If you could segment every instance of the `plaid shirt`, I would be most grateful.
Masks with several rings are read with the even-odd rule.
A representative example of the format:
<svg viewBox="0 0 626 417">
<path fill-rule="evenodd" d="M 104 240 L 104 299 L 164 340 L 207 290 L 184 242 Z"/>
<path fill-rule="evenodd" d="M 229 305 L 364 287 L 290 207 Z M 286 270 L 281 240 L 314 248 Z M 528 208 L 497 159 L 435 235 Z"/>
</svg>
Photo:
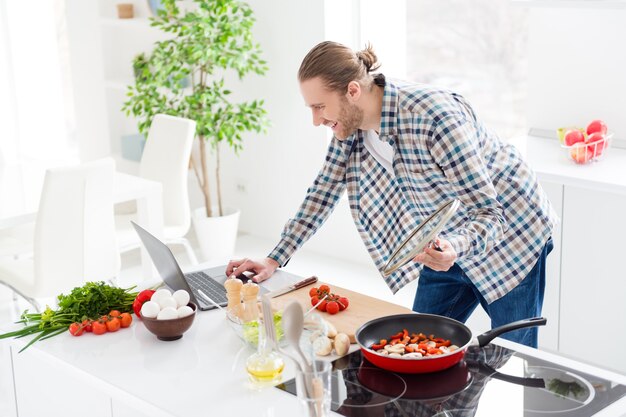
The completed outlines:
<svg viewBox="0 0 626 417">
<path fill-rule="evenodd" d="M 460 208 L 439 236 L 450 241 L 458 256 L 457 262 L 488 302 L 495 301 L 517 286 L 531 270 L 552 232 L 557 217 L 536 178 L 515 147 L 504 143 L 478 120 L 468 102 L 462 97 L 449 91 L 421 84 L 402 84 L 387 80 L 385 84 L 381 118 L 380 139 L 389 143 L 394 149 L 393 165 L 394 175 L 390 175 L 369 153 L 363 145 L 363 132 L 359 130 L 344 141 L 331 140 L 323 166 L 294 218 L 288 221 L 282 233 L 280 242 L 269 255 L 283 266 L 298 248 L 302 246 L 329 216 L 343 193 L 347 190 L 352 217 L 363 241 L 377 268 L 381 271 L 393 251 L 418 224 L 451 198 L 461 200 Z M 418 277 L 422 266 L 413 261 L 384 279 L 393 293 Z"/>
</svg>

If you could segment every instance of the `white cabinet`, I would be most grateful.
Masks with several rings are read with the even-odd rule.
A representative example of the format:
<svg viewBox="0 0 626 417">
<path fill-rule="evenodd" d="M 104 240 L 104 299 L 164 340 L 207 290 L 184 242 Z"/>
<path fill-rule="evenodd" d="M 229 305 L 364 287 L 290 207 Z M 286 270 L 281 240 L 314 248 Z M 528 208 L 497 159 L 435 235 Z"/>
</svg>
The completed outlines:
<svg viewBox="0 0 626 417">
<path fill-rule="evenodd" d="M 19 417 L 38 417 L 52 415 L 51 410 L 63 409 L 63 417 L 83 417 L 87 415 L 91 417 L 111 417 L 111 398 L 100 391 L 87 384 L 77 375 L 66 372 L 63 366 L 52 360 L 46 360 L 41 356 L 28 349 L 19 354 L 13 346 L 12 359 L 15 383 L 16 406 Z"/>
<path fill-rule="evenodd" d="M 626 344 L 626 273 L 624 267 L 624 237 L 626 233 L 626 195 L 569 186 L 564 187 L 563 209 L 563 245 L 561 261 L 560 336 L 560 352 L 597 365 L 626 373 L 626 360 L 623 355 Z"/>
<path fill-rule="evenodd" d="M 560 254 L 562 245 L 561 238 L 562 225 L 559 223 L 553 232 L 552 236 L 554 247 L 552 251 L 548 256 L 546 264 L 546 281 L 542 316 L 548 319 L 546 326 L 540 327 L 538 344 L 539 348 L 554 351 L 558 351 L 559 347 L 559 325 L 560 317 L 559 313 L 560 285 Z M 548 197 L 557 215 L 562 219 L 563 207 L 563 185 L 558 183 L 547 181 L 542 181 L 541 185 Z"/>
</svg>

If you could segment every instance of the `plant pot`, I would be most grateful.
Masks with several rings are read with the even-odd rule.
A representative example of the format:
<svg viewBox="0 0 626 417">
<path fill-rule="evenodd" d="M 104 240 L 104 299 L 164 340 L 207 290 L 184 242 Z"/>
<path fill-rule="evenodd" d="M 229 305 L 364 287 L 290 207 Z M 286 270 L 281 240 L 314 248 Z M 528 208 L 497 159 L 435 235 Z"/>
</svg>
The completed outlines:
<svg viewBox="0 0 626 417">
<path fill-rule="evenodd" d="M 231 258 L 234 253 L 240 214 L 239 210 L 228 208 L 224 208 L 224 216 L 207 217 L 205 208 L 201 207 L 193 211 L 192 219 L 197 237 L 204 260 L 213 260 L 226 261 Z M 214 206 L 213 212 L 217 213 L 217 208 Z"/>
<path fill-rule="evenodd" d="M 117 4 L 117 8 L 118 18 L 121 19 L 126 19 L 133 18 L 134 16 L 134 7 L 132 3 L 120 3 L 122 4 Z"/>
</svg>

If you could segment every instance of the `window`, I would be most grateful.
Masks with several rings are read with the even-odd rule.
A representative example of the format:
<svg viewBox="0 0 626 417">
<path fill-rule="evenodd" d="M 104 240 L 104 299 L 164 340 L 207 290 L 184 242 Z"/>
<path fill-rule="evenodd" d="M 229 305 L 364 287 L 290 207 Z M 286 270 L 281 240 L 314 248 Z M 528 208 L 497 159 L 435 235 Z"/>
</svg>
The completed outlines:
<svg viewBox="0 0 626 417">
<path fill-rule="evenodd" d="M 353 31 L 343 29 L 346 34 L 354 34 L 351 42 L 349 36 L 344 36 L 344 43 L 359 49 L 371 41 L 382 64 L 381 70 L 386 75 L 445 87 L 463 95 L 470 101 L 479 117 L 504 139 L 527 133 L 526 108 L 528 69 L 527 43 L 528 33 L 528 9 L 509 0 L 387 0 L 383 5 L 377 0 L 343 1 L 344 7 L 351 6 L 351 14 L 346 11 L 340 16 L 353 15 Z M 346 27 L 351 20 L 343 18 L 341 23 Z"/>
<path fill-rule="evenodd" d="M 476 112 L 488 126 L 504 138 L 526 133 L 527 56 L 528 10 L 507 0 L 475 0 L 470 2 L 462 0 L 413 0 L 406 3 L 407 33 L 407 77 L 412 80 L 446 87 L 465 96 L 474 107 Z"/>
<path fill-rule="evenodd" d="M 48 161 L 64 159 L 77 154 L 77 142 L 71 138 L 75 126 L 73 109 L 65 19 L 64 0 L 38 2 L 35 8 L 30 2 L 14 1 L 0 1 L 0 92 L 0 112 L 2 119 L 0 126 L 1 150 L 4 159 L 9 163 L 17 163 L 26 160 Z"/>
</svg>

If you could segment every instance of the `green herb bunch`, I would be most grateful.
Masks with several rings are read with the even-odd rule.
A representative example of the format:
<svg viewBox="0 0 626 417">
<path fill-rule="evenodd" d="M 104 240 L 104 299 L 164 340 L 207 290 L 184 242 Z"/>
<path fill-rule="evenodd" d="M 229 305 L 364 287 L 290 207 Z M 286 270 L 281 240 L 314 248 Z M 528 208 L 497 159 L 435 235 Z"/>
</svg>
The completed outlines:
<svg viewBox="0 0 626 417">
<path fill-rule="evenodd" d="M 34 343 L 60 334 L 67 330 L 70 324 L 88 319 L 95 319 L 107 314 L 112 310 L 117 310 L 121 312 L 132 312 L 132 304 L 138 293 L 132 291 L 135 287 L 124 289 L 111 286 L 101 282 L 88 282 L 84 286 L 75 288 L 67 295 L 62 294 L 58 296 L 58 310 L 52 310 L 48 305 L 42 313 L 29 313 L 27 309 L 22 313 L 21 318 L 18 322 L 27 326 L 15 331 L 0 334 L 0 339 L 14 337 L 19 338 L 30 335 L 36 335 L 20 352 L 26 349 Z"/>
</svg>

